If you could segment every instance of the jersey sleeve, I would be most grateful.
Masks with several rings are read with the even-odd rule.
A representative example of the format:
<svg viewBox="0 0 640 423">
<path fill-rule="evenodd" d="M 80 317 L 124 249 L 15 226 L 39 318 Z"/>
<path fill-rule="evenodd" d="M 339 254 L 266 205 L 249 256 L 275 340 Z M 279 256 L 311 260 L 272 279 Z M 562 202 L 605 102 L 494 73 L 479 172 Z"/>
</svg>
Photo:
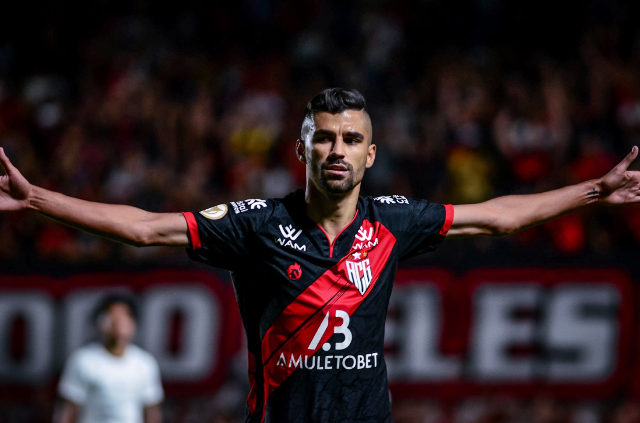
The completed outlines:
<svg viewBox="0 0 640 423">
<path fill-rule="evenodd" d="M 58 392 L 61 397 L 77 405 L 82 405 L 86 403 L 88 392 L 88 387 L 86 375 L 83 374 L 82 367 L 82 361 L 80 355 L 76 353 L 69 357 L 65 365 L 58 387 Z"/>
<path fill-rule="evenodd" d="M 148 356 L 149 372 L 142 388 L 141 393 L 141 401 L 144 406 L 153 406 L 161 403 L 164 398 L 164 393 L 161 381 L 159 367 L 157 361 L 149 354 Z"/>
<path fill-rule="evenodd" d="M 374 207 L 383 224 L 388 227 L 397 238 L 400 250 L 400 261 L 420 254 L 435 250 L 444 239 L 451 226 L 453 219 L 453 206 L 449 204 L 445 205 L 424 200 L 409 199 L 403 196 L 396 195 L 392 196 L 378 197 L 373 200 Z"/>
<path fill-rule="evenodd" d="M 250 255 L 256 232 L 266 223 L 273 213 L 274 209 L 274 200 L 249 199 L 225 204 L 221 204 L 199 212 L 182 212 L 187 222 L 191 247 L 186 251 L 192 259 L 201 262 L 217 267 L 232 270 L 242 263 L 244 258 Z"/>
</svg>

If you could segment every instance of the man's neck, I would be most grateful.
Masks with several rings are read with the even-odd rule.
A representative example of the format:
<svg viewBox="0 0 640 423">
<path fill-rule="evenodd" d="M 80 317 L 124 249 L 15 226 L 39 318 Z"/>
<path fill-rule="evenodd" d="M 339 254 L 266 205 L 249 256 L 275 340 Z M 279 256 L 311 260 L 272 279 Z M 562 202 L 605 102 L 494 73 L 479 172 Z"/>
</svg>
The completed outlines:
<svg viewBox="0 0 640 423">
<path fill-rule="evenodd" d="M 108 352 L 112 355 L 119 357 L 123 356 L 127 347 L 127 344 L 123 345 L 115 343 L 110 343 L 106 342 L 102 344 Z"/>
<path fill-rule="evenodd" d="M 352 191 L 344 194 L 331 194 L 320 190 L 311 184 L 308 184 L 305 194 L 306 210 L 307 216 L 321 227 L 325 231 L 329 238 L 331 244 L 338 235 L 353 219 L 356 212 L 359 193 L 360 189 L 360 185 L 356 186 Z"/>
</svg>

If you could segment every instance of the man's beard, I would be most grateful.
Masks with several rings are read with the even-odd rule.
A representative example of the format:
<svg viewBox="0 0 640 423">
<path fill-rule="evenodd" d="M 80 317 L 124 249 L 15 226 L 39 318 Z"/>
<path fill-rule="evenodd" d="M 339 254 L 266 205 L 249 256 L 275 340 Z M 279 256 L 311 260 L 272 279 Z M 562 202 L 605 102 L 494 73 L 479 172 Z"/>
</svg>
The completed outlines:
<svg viewBox="0 0 640 423">
<path fill-rule="evenodd" d="M 343 194 L 352 190 L 360 183 L 361 179 L 356 181 L 355 174 L 353 167 L 350 163 L 341 160 L 330 162 L 326 162 L 321 166 L 320 175 L 318 182 L 318 187 L 327 192 L 333 194 Z M 324 172 L 324 170 L 328 170 L 328 167 L 337 164 L 346 166 L 348 174 L 344 178 L 339 178 L 331 176 L 327 176 Z"/>
</svg>

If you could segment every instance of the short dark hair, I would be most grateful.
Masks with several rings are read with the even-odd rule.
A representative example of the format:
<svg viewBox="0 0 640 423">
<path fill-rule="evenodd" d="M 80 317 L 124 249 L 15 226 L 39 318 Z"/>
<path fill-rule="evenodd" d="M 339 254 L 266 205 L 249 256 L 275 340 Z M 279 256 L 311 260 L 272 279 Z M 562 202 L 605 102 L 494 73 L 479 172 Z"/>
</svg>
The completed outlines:
<svg viewBox="0 0 640 423">
<path fill-rule="evenodd" d="M 133 318 L 137 323 L 138 319 L 138 309 L 136 300 L 133 296 L 123 293 L 112 293 L 101 299 L 94 311 L 92 317 L 93 324 L 98 324 L 98 322 L 101 317 L 109 308 L 115 304 L 124 304 L 129 308 Z"/>
<path fill-rule="evenodd" d="M 346 110 L 363 110 L 368 119 L 368 114 L 365 109 L 366 105 L 366 101 L 363 95 L 355 89 L 345 89 L 337 87 L 335 88 L 328 88 L 315 95 L 309 102 L 306 107 L 301 132 L 301 137 L 304 141 L 306 135 L 309 131 L 313 132 L 315 129 L 314 115 L 319 112 L 340 113 Z"/>
<path fill-rule="evenodd" d="M 312 98 L 307 105 L 305 116 L 310 114 L 312 115 L 318 112 L 340 113 L 346 110 L 363 110 L 366 106 L 366 102 L 364 96 L 358 91 L 354 89 L 345 89 L 337 87 L 338 88 L 328 88 L 319 93 Z"/>
</svg>

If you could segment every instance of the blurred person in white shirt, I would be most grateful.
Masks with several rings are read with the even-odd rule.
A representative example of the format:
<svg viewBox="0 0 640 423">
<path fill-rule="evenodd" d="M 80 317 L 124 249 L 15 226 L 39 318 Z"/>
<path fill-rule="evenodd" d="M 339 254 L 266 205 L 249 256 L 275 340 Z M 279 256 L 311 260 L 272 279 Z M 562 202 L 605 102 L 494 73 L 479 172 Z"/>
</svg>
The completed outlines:
<svg viewBox="0 0 640 423">
<path fill-rule="evenodd" d="M 56 423 L 160 423 L 162 419 L 160 405 L 164 396 L 158 364 L 152 355 L 131 343 L 135 335 L 137 311 L 134 300 L 118 293 L 107 297 L 101 301 L 94 314 L 94 321 L 103 341 L 86 345 L 73 353 L 67 361 L 58 388 L 58 392 L 64 402 L 55 417 Z"/>
</svg>

